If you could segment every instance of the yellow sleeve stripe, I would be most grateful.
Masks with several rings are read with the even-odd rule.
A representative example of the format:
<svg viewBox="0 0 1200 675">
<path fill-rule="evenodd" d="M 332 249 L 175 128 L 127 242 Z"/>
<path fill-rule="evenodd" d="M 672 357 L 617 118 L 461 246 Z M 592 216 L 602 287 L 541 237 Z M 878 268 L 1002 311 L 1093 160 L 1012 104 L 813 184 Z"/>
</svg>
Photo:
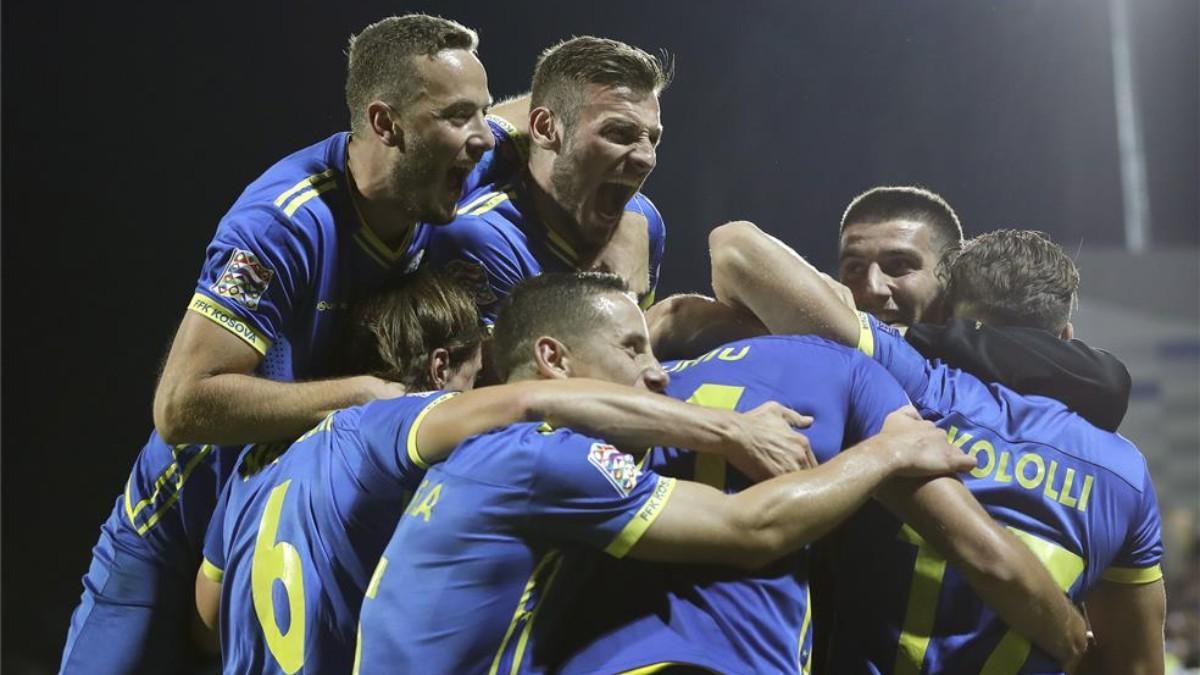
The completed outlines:
<svg viewBox="0 0 1200 675">
<path fill-rule="evenodd" d="M 458 395 L 459 392 L 450 392 L 436 398 L 420 411 L 410 427 L 406 442 L 407 455 L 412 463 L 423 469 L 428 469 L 429 465 L 419 454 L 417 447 L 417 434 L 426 416 L 433 408 L 447 400 Z"/>
<path fill-rule="evenodd" d="M 515 138 L 521 136 L 521 134 L 514 125 L 504 118 L 496 115 L 489 115 L 485 118 L 500 127 L 501 127 L 506 134 Z"/>
<path fill-rule="evenodd" d="M 501 127 L 511 140 L 519 155 L 523 160 L 527 160 L 529 152 L 529 143 L 528 138 L 507 120 L 501 117 L 489 114 L 486 118 Z"/>
<path fill-rule="evenodd" d="M 656 289 L 653 288 L 640 300 L 639 305 L 644 311 L 649 309 L 654 304 L 656 297 Z"/>
<path fill-rule="evenodd" d="M 203 293 L 195 292 L 188 308 L 224 328 L 250 346 L 261 355 L 265 355 L 272 345 L 271 341 L 246 322 L 230 312 L 223 306 Z"/>
<path fill-rule="evenodd" d="M 628 553 L 662 512 L 676 485 L 676 478 L 659 477 L 659 481 L 653 492 L 646 500 L 641 508 L 614 539 L 605 549 L 606 553 L 617 558 L 622 558 Z"/>
<path fill-rule="evenodd" d="M 492 210 L 502 203 L 510 198 L 509 194 L 502 192 L 497 193 L 490 193 L 487 195 L 488 199 L 465 215 L 479 216 L 487 212 Z"/>
<path fill-rule="evenodd" d="M 1161 566 L 1157 564 L 1147 568 L 1129 568 L 1109 567 L 1102 574 L 1102 580 L 1126 584 L 1142 584 L 1154 582 L 1163 578 Z"/>
<path fill-rule="evenodd" d="M 493 191 L 491 192 L 487 192 L 465 204 L 459 206 L 457 210 L 462 214 L 466 214 L 486 201 L 499 193 Z"/>
<path fill-rule="evenodd" d="M 316 185 L 311 189 L 301 192 L 283 209 L 285 214 L 290 217 L 305 203 L 321 194 L 337 187 L 337 180 L 329 180 L 329 181 Z"/>
<path fill-rule="evenodd" d="M 857 349 L 869 357 L 874 357 L 875 347 L 873 334 L 867 313 L 859 311 L 857 312 L 860 325 L 860 331 Z"/>
<path fill-rule="evenodd" d="M 274 202 L 275 206 L 282 207 L 285 202 L 294 195 L 308 188 L 316 185 L 333 178 L 335 173 L 332 168 L 321 173 L 307 177 L 279 195 Z"/>
<path fill-rule="evenodd" d="M 216 583 L 221 583 L 223 580 L 223 570 L 217 567 L 206 558 L 202 559 L 201 571 L 206 578 Z"/>
</svg>

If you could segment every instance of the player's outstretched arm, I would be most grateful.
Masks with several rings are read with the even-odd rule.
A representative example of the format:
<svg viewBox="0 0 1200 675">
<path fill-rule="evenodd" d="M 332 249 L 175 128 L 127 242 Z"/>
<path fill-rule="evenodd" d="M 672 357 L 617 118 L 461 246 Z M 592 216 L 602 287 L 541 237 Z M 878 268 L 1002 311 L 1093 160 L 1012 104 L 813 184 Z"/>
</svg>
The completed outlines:
<svg viewBox="0 0 1200 675">
<path fill-rule="evenodd" d="M 766 334 L 767 328 L 748 312 L 699 294 L 679 294 L 667 298 L 657 303 L 646 311 L 646 318 L 651 339 L 652 351 L 661 359 L 673 359 L 694 358 L 730 342 Z"/>
<path fill-rule="evenodd" d="M 1077 665 L 1086 648 L 1086 623 L 1043 565 L 1024 544 L 990 517 L 961 482 L 953 478 L 941 478 L 923 482 L 908 480 L 891 481 L 878 492 L 881 501 L 920 534 L 925 541 L 965 574 L 970 586 L 1012 628 L 1052 655 L 1069 670 Z"/>
<path fill-rule="evenodd" d="M 295 438 L 316 424 L 333 410 L 405 393 L 402 386 L 369 376 L 303 383 L 276 382 L 253 375 L 263 357 L 231 333 L 204 317 L 189 311 L 183 319 L 165 364 L 155 396 L 153 410 L 156 428 L 168 443 L 244 444 Z"/>
<path fill-rule="evenodd" d="M 1153 582 L 1142 584 L 1129 584 L 1101 581 L 1085 598 L 1089 620 L 1095 635 L 1095 645 L 1090 648 L 1080 672 L 1089 674 L 1122 675 L 1161 675 L 1164 671 L 1164 625 L 1166 610 L 1166 600 L 1162 578 Z"/>
<path fill-rule="evenodd" d="M 772 402 L 745 414 L 691 405 L 660 394 L 622 385 L 581 378 L 529 381 L 477 389 L 460 395 L 430 409 L 417 432 L 418 454 L 428 463 L 442 460 L 466 438 L 517 422 L 540 421 L 603 438 L 619 446 L 638 449 L 656 445 L 666 445 L 721 455 L 750 478 L 761 479 L 816 465 L 808 440 L 792 428 L 810 426 L 812 419 Z"/>
<path fill-rule="evenodd" d="M 736 221 L 714 228 L 709 237 L 712 262 L 712 283 L 717 300 L 750 311 L 774 334 L 816 334 L 852 347 L 857 345 L 860 330 L 857 316 L 835 284 L 785 244 L 746 221 Z"/>
<path fill-rule="evenodd" d="M 883 481 L 895 475 L 940 475 L 967 470 L 974 464 L 946 441 L 945 434 L 928 422 L 922 421 L 910 406 L 889 415 L 882 431 L 816 468 L 775 478 L 731 496 L 702 484 L 679 481 L 660 514 L 629 552 L 634 558 L 664 562 L 723 564 L 755 570 L 825 534 L 860 507 Z"/>
</svg>

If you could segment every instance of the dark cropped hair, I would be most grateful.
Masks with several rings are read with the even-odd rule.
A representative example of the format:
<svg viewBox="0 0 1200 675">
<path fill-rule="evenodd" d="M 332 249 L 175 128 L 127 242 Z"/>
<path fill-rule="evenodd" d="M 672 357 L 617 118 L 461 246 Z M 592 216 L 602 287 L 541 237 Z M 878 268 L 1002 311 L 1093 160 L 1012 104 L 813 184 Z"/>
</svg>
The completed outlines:
<svg viewBox="0 0 1200 675">
<path fill-rule="evenodd" d="M 366 108 L 373 100 L 381 100 L 395 107 L 405 107 L 415 94 L 415 56 L 433 56 L 444 50 L 460 49 L 474 52 L 478 44 L 477 33 L 454 21 L 422 14 L 411 14 L 387 18 L 368 26 L 350 39 L 348 49 L 348 72 L 346 82 L 346 101 L 350 113 L 352 130 L 362 133 L 367 122 L 365 115 Z"/>
<path fill-rule="evenodd" d="M 840 227 L 842 234 L 849 225 L 863 224 L 870 225 L 896 220 L 907 220 L 923 223 L 931 227 L 939 257 L 962 246 L 963 232 L 958 216 L 946 200 L 934 192 L 916 186 L 880 186 L 865 191 L 852 200 L 842 216 Z"/>
<path fill-rule="evenodd" d="M 1039 328 L 1057 333 L 1068 323 L 1077 301 L 1080 274 L 1073 260 L 1044 233 L 1030 230 L 1003 229 L 981 235 L 966 242 L 961 251 L 943 261 L 941 275 L 946 287 L 946 300 L 951 310 L 966 308 L 977 318 L 993 324 Z"/>
<path fill-rule="evenodd" d="M 483 335 L 477 308 L 472 296 L 455 282 L 425 270 L 401 278 L 398 282 L 355 303 L 351 308 L 338 351 L 340 373 L 348 375 L 368 374 L 403 384 L 412 392 L 436 388 L 429 371 L 429 356 L 436 348 L 445 348 L 449 353 L 450 367 L 456 367 L 472 357 L 480 347 Z"/>
<path fill-rule="evenodd" d="M 673 66 L 667 56 L 658 57 L 620 41 L 590 36 L 580 36 L 561 42 L 545 50 L 536 62 L 531 90 L 531 106 L 548 108 L 563 120 L 566 128 L 570 129 L 577 118 L 583 95 L 583 87 L 588 83 L 609 86 L 624 86 L 636 92 L 658 95 L 668 86 L 673 75 Z"/>
<path fill-rule="evenodd" d="M 532 361 L 534 343 L 539 337 L 550 336 L 567 345 L 576 344 L 603 324 L 605 320 L 598 301 L 601 296 L 611 293 L 629 293 L 625 282 L 615 274 L 583 272 L 572 274 L 546 274 L 524 280 L 516 286 L 501 304 L 493 334 L 493 353 L 497 374 L 501 381 L 506 381 L 516 369 Z"/>
</svg>

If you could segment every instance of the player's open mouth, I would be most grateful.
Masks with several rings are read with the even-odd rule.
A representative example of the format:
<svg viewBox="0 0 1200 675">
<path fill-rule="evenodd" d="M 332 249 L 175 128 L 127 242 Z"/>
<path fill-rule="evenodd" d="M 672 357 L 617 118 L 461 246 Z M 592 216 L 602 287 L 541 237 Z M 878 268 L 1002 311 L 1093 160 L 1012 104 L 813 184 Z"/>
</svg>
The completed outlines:
<svg viewBox="0 0 1200 675">
<path fill-rule="evenodd" d="M 633 197 L 637 190 L 637 186 L 632 184 L 617 182 L 606 182 L 599 187 L 596 194 L 596 210 L 602 217 L 611 219 L 620 217 L 628 201 Z"/>
<path fill-rule="evenodd" d="M 448 173 L 447 182 L 448 189 L 453 195 L 455 201 L 462 197 L 462 192 L 471 169 L 470 167 L 452 167 Z"/>
</svg>

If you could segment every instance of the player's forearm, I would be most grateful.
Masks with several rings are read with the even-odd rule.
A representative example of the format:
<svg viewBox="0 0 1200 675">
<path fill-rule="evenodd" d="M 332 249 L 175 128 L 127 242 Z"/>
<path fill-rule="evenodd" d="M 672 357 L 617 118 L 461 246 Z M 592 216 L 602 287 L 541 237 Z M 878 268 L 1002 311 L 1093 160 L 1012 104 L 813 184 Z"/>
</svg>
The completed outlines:
<svg viewBox="0 0 1200 675">
<path fill-rule="evenodd" d="M 733 341 L 765 334 L 767 329 L 750 313 L 701 295 L 687 294 L 671 296 L 657 303 L 646 312 L 646 316 L 653 350 L 659 359 L 695 358 L 717 347 Z"/>
<path fill-rule="evenodd" d="M 823 536 L 856 511 L 882 483 L 899 469 L 896 453 L 874 437 L 843 451 L 832 459 L 813 469 L 788 474 L 758 484 L 733 496 L 739 519 L 737 526 L 753 543 L 751 551 L 755 566 L 764 565 Z"/>
<path fill-rule="evenodd" d="M 822 278 L 819 272 L 787 245 L 762 231 L 750 222 L 740 221 L 723 225 L 713 230 L 709 237 L 712 260 L 712 283 L 717 299 L 733 306 L 745 308 L 756 316 L 774 334 L 816 334 L 854 347 L 857 343 L 859 332 L 858 319 Z"/>
<path fill-rule="evenodd" d="M 187 443 L 242 444 L 294 439 L 309 429 L 334 410 L 363 403 L 382 396 L 402 393 L 398 385 L 389 385 L 369 376 L 299 383 L 277 382 L 253 376 L 229 373 L 200 378 L 165 393 L 160 392 L 163 401 L 155 409 L 156 428 L 166 441 L 173 444 Z"/>
<path fill-rule="evenodd" d="M 963 573 L 974 590 L 1010 626 L 1064 664 L 1075 664 L 1086 648 L 1086 627 L 1081 617 L 1041 563 L 1026 546 L 992 519 L 957 479 L 940 478 L 928 481 L 904 479 L 889 482 L 880 492 L 881 499 L 951 563 Z"/>
<path fill-rule="evenodd" d="M 738 413 L 690 405 L 661 394 L 600 381 L 574 378 L 566 380 L 535 383 L 542 386 L 530 390 L 528 399 L 529 413 L 533 418 L 601 437 L 618 446 L 629 449 L 641 449 L 651 446 L 670 446 L 690 449 L 698 452 L 724 455 L 739 440 L 741 425 Z"/>
<path fill-rule="evenodd" d="M 519 133 L 528 134 L 530 106 L 530 95 L 526 93 L 506 99 L 492 107 L 489 114 L 503 119 L 516 128 Z"/>
</svg>

